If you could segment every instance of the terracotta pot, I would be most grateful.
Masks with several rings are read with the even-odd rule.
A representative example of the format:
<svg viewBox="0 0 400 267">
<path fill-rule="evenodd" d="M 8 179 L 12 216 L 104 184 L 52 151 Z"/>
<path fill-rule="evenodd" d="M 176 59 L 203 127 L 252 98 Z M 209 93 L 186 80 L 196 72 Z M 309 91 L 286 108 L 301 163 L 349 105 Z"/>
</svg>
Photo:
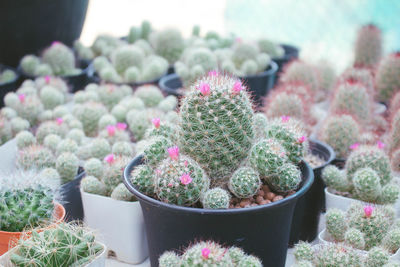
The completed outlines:
<svg viewBox="0 0 400 267">
<path fill-rule="evenodd" d="M 0 255 L 4 254 L 6 252 L 11 248 L 12 248 L 10 241 L 14 240 L 18 240 L 23 232 L 12 232 L 0 231 Z M 53 216 L 55 220 L 55 223 L 61 223 L 64 219 L 66 211 L 62 205 L 58 203 L 55 203 L 55 207 L 54 209 Z M 27 233 L 31 233 L 29 230 Z M 43 230 L 46 229 L 45 227 Z"/>
</svg>

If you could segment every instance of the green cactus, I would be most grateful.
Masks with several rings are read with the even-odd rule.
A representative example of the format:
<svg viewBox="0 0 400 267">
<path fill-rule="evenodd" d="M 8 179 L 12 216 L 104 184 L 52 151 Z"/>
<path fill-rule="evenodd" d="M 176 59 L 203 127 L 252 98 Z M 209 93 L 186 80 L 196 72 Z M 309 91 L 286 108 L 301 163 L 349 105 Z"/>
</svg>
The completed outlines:
<svg viewBox="0 0 400 267">
<path fill-rule="evenodd" d="M 294 250 L 294 254 L 296 261 L 303 261 L 301 260 L 309 261 L 313 261 L 314 257 L 314 252 L 312 247 L 311 244 L 301 241 L 295 245 Z"/>
<path fill-rule="evenodd" d="M 140 98 L 147 107 L 154 107 L 158 105 L 164 98 L 164 97 L 161 91 L 157 86 L 151 85 L 144 85 L 138 87 L 133 95 L 135 97 L 136 97 Z"/>
<path fill-rule="evenodd" d="M 336 166 L 332 165 L 329 165 L 322 170 L 322 178 L 328 188 L 332 188 L 340 192 L 349 192 L 352 188 L 352 183 L 349 182 L 346 175 L 345 171 L 341 170 L 339 170 Z"/>
<path fill-rule="evenodd" d="M 145 194 L 150 196 L 154 195 L 155 189 L 154 185 L 155 185 L 154 177 L 155 178 L 153 170 L 149 165 L 140 165 L 133 169 L 130 175 L 130 180 L 133 185 L 141 192 Z"/>
<path fill-rule="evenodd" d="M 64 102 L 64 95 L 58 90 L 50 86 L 44 86 L 40 91 L 40 99 L 43 104 L 45 109 L 52 109 L 59 105 L 62 105 Z"/>
<path fill-rule="evenodd" d="M 174 29 L 168 29 L 153 33 L 150 37 L 150 41 L 156 53 L 164 58 L 171 64 L 175 63 L 180 57 L 184 49 L 184 41 L 179 31 Z"/>
<path fill-rule="evenodd" d="M 115 188 L 122 182 L 123 169 L 125 168 L 128 163 L 130 159 L 126 157 L 118 156 L 114 156 L 113 154 L 109 154 L 104 159 L 106 163 L 104 164 L 103 175 L 101 179 L 102 181 L 105 185 L 109 194 L 110 195 Z"/>
<path fill-rule="evenodd" d="M 72 153 L 68 152 L 64 152 L 57 157 L 56 162 L 56 169 L 60 176 L 64 184 L 65 183 L 71 181 L 74 179 L 78 172 L 79 164 L 79 159 Z"/>
<path fill-rule="evenodd" d="M 378 64 L 381 58 L 382 54 L 382 41 L 381 30 L 373 24 L 368 24 L 370 25 L 365 25 L 360 28 L 357 34 L 357 38 L 355 43 L 354 54 L 355 52 L 354 66 L 370 67 L 374 67 L 377 63 Z"/>
<path fill-rule="evenodd" d="M 51 46 L 44 51 L 42 57 L 43 62 L 49 64 L 52 70 L 55 75 L 67 75 L 76 74 L 77 70 L 75 67 L 75 58 L 72 50 L 63 44 L 59 42 L 54 42 Z"/>
<path fill-rule="evenodd" d="M 275 91 L 269 95 L 267 99 L 266 110 L 266 114 L 268 118 L 280 118 L 283 116 L 289 116 L 300 120 L 307 119 L 307 110 L 306 108 L 308 104 L 297 94 L 293 94 L 283 91 Z"/>
<path fill-rule="evenodd" d="M 40 64 L 40 59 L 37 57 L 33 55 L 27 55 L 23 57 L 20 62 L 20 65 L 24 73 L 34 76 L 37 68 Z"/>
<path fill-rule="evenodd" d="M 377 96 L 377 100 L 388 103 L 400 87 L 400 52 L 396 52 L 398 53 L 391 54 L 382 59 L 377 70 L 375 78 L 376 90 Z"/>
<path fill-rule="evenodd" d="M 326 228 L 328 232 L 334 239 L 338 241 L 342 241 L 345 239 L 345 235 L 348 225 L 346 219 L 346 214 L 342 210 L 336 209 L 331 209 L 327 211 L 326 216 Z"/>
<path fill-rule="evenodd" d="M 112 146 L 112 152 L 114 155 L 121 156 L 133 157 L 135 154 L 135 152 L 132 143 L 124 141 L 116 141 Z"/>
<path fill-rule="evenodd" d="M 191 266 L 196 267 L 206 266 L 204 265 L 211 266 L 221 267 L 224 266 L 232 266 L 232 260 L 229 255 L 223 247 L 218 244 L 211 241 L 204 241 L 198 243 L 187 249 L 184 253 L 181 258 L 181 266 L 187 267 Z"/>
<path fill-rule="evenodd" d="M 228 183 L 229 189 L 236 197 L 241 198 L 249 198 L 254 196 L 258 192 L 261 185 L 262 184 L 258 173 L 253 169 L 249 167 L 241 167 L 234 172 Z"/>
<path fill-rule="evenodd" d="M 18 133 L 15 138 L 18 149 L 22 149 L 28 146 L 36 144 L 36 139 L 31 132 L 27 131 L 22 131 Z"/>
<path fill-rule="evenodd" d="M 83 191 L 88 193 L 100 195 L 105 196 L 107 195 L 107 190 L 105 185 L 97 178 L 93 176 L 87 176 L 81 180 L 81 184 L 80 185 Z"/>
<path fill-rule="evenodd" d="M 358 198 L 364 201 L 369 202 L 375 202 L 380 195 L 382 190 L 379 176 L 373 169 L 369 168 L 359 168 L 354 174 L 352 179 L 354 186 L 355 193 L 356 193 Z"/>
<path fill-rule="evenodd" d="M 73 140 L 66 138 L 68 139 L 61 140 L 57 146 L 56 150 L 56 154 L 59 155 L 65 152 L 68 152 L 73 153 L 77 152 L 78 148 L 78 144 Z"/>
<path fill-rule="evenodd" d="M 90 156 L 95 158 L 102 159 L 111 152 L 111 147 L 109 143 L 106 139 L 102 138 L 95 138 L 89 143 L 89 147 L 88 148 Z"/>
<path fill-rule="evenodd" d="M 295 165 L 290 163 L 288 163 L 278 167 L 277 172 L 267 177 L 266 180 L 269 185 L 275 192 L 282 193 L 287 193 L 297 189 L 302 179 L 301 176 L 301 172 L 299 168 Z"/>
<path fill-rule="evenodd" d="M 393 183 L 388 183 L 382 187 L 382 190 L 380 195 L 377 200 L 377 203 L 380 204 L 395 204 L 395 203 L 399 197 L 400 191 L 400 189 L 398 185 Z"/>
<path fill-rule="evenodd" d="M 331 266 L 346 266 L 359 267 L 363 267 L 363 258 L 361 254 L 356 250 L 343 245 L 341 244 L 330 243 L 326 244 L 322 244 L 317 247 L 315 254 L 315 258 L 314 260 L 315 266 L 322 266 L 326 267 Z"/>
<path fill-rule="evenodd" d="M 43 145 L 54 152 L 56 152 L 58 144 L 62 141 L 61 137 L 55 134 L 49 134 L 44 138 Z"/>
<path fill-rule="evenodd" d="M 180 257 L 174 252 L 167 251 L 160 256 L 159 261 L 159 267 L 171 267 L 180 266 Z"/>
<path fill-rule="evenodd" d="M 368 267 L 379 267 L 384 265 L 389 262 L 389 253 L 385 250 L 383 248 L 377 247 L 375 247 L 368 251 L 367 256 L 365 262 L 365 266 Z"/>
<path fill-rule="evenodd" d="M 102 177 L 103 173 L 103 166 L 101 161 L 97 158 L 91 158 L 85 162 L 84 167 L 85 171 L 88 176 L 93 176 L 98 178 Z"/>
<path fill-rule="evenodd" d="M 121 201 L 134 201 L 135 199 L 134 194 L 133 196 L 122 182 L 115 187 L 110 196 L 113 199 Z"/>
<path fill-rule="evenodd" d="M 371 70 L 363 68 L 357 68 L 353 67 L 347 69 L 343 72 L 339 78 L 340 83 L 341 82 L 345 82 L 350 80 L 355 82 L 360 83 L 365 86 L 369 95 L 373 95 L 375 93 L 374 90 L 374 79 Z"/>
<path fill-rule="evenodd" d="M 73 128 L 75 129 L 72 129 L 67 133 L 65 137 L 68 139 L 73 140 L 79 145 L 81 143 L 85 136 L 84 132 L 80 129 L 79 129 Z"/>
<path fill-rule="evenodd" d="M 207 190 L 204 194 L 204 195 L 201 200 L 204 208 L 207 209 L 225 209 L 229 208 L 230 200 L 230 194 L 225 190 L 221 188 L 218 187 Z"/>
<path fill-rule="evenodd" d="M 257 42 L 259 50 L 263 53 L 265 53 L 269 55 L 273 58 L 281 58 L 284 56 L 285 52 L 283 48 L 279 45 L 267 39 L 261 39 L 257 41 Z"/>
<path fill-rule="evenodd" d="M 396 253 L 396 252 L 400 247 L 400 230 L 399 228 L 395 228 L 391 230 L 387 233 L 387 234 L 382 241 L 382 243 L 383 247 L 391 253 Z"/>
<path fill-rule="evenodd" d="M 45 147 L 38 145 L 32 145 L 22 149 L 18 151 L 17 158 L 17 165 L 21 168 L 25 170 L 34 169 L 40 169 L 50 167 L 55 167 L 55 160 L 53 155 L 51 151 Z"/>
<path fill-rule="evenodd" d="M 101 117 L 107 113 L 107 110 L 104 105 L 94 102 L 88 102 L 83 104 L 74 111 L 74 116 L 83 124 L 83 128 L 86 135 L 90 137 L 92 137 L 96 135 L 98 130 L 98 123 Z"/>
<path fill-rule="evenodd" d="M 365 246 L 365 242 L 363 233 L 357 229 L 356 229 L 350 228 L 352 229 L 349 229 L 345 232 L 344 239 L 345 244 L 349 245 L 354 248 L 357 249 L 363 250 Z"/>
<path fill-rule="evenodd" d="M 161 136 L 157 136 L 155 137 L 150 139 L 145 149 L 144 150 L 144 156 L 146 163 L 150 165 L 151 166 L 157 166 L 157 164 L 167 157 L 167 150 L 171 145 L 171 141 Z"/>
</svg>

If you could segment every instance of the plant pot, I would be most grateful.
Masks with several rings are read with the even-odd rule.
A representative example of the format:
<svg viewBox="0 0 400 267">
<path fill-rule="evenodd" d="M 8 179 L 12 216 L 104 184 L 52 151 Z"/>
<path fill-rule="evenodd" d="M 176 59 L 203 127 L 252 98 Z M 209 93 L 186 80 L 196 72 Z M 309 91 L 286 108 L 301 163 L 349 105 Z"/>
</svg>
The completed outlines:
<svg viewBox="0 0 400 267">
<path fill-rule="evenodd" d="M 80 183 L 82 179 L 85 175 L 84 171 L 78 173 L 78 175 L 71 181 L 62 185 L 60 188 L 60 194 L 62 199 L 63 205 L 66 211 L 65 221 L 70 222 L 68 221 L 73 221 L 78 220 L 82 221 L 84 217 L 83 210 L 81 194 L 80 189 Z"/>
<path fill-rule="evenodd" d="M 17 70 L 11 67 L 4 65 L 0 64 L 0 73 L 1 73 L 5 70 L 11 70 L 15 72 L 16 76 L 13 80 L 5 83 L 0 83 L 0 107 L 1 109 L 4 105 L 4 101 L 3 99 L 5 95 L 9 92 L 15 91 L 18 87 L 18 83 L 20 76 Z"/>
<path fill-rule="evenodd" d="M 158 84 L 158 85 L 162 91 L 168 95 L 173 95 L 179 98 L 183 96 L 184 95 L 184 91 L 183 87 L 182 82 L 179 77 L 176 73 L 172 73 L 174 74 L 169 74 L 161 78 Z"/>
<path fill-rule="evenodd" d="M 323 168 L 331 163 L 335 159 L 335 154 L 332 148 L 326 144 L 317 140 L 310 139 L 310 149 L 313 155 L 316 155 L 325 160 L 324 164 L 318 167 L 313 169 L 314 177 L 314 182 L 308 191 L 298 199 L 293 216 L 289 242 L 289 246 L 292 246 L 301 240 L 311 242 L 317 237 L 320 214 L 325 209 L 325 196 L 324 191 L 325 185 L 321 177 L 321 172 Z"/>
<path fill-rule="evenodd" d="M 0 231 L 0 255 L 1 255 L 8 251 L 11 245 L 10 241 L 17 240 L 19 239 L 22 233 L 23 232 L 12 232 Z M 59 203 L 55 203 L 55 207 L 54 209 L 53 216 L 55 220 L 55 223 L 59 223 L 63 221 L 65 216 L 65 211 L 64 207 L 60 204 Z"/>
<path fill-rule="evenodd" d="M 118 260 L 132 264 L 137 264 L 142 262 L 148 257 L 147 244 L 145 232 L 145 226 L 142 213 L 139 202 L 134 202 L 118 201 L 111 198 L 84 192 L 81 190 L 83 206 L 85 216 L 84 221 L 89 227 L 97 230 L 102 234 L 101 238 L 104 238 L 104 242 L 107 246 L 108 250 L 112 250 L 115 254 Z"/>
<path fill-rule="evenodd" d="M 92 261 L 81 267 L 103 267 L 105 266 L 106 254 L 106 248 L 104 244 L 100 244 L 104 247 L 103 248 L 102 252 L 97 255 Z M 10 260 L 11 254 L 18 248 L 14 248 L 12 249 L 0 257 L 0 266 L 3 267 L 14 267 L 11 262 Z"/>
<path fill-rule="evenodd" d="M 283 57 L 279 58 L 273 58 L 272 60 L 276 62 L 278 66 L 278 68 L 277 79 L 278 79 L 280 74 L 283 70 L 284 66 L 291 61 L 298 58 L 299 54 L 299 49 L 296 47 L 291 45 L 285 44 L 281 44 L 281 46 L 284 50 L 285 53 Z"/>
<path fill-rule="evenodd" d="M 75 39 L 79 39 L 85 19 L 89 0 L 29 0 L 25 1 L 3 0 L 0 5 L 0 25 L 7 25 L 7 27 L 1 27 L 0 34 L 5 41 L 0 42 L 0 62 L 15 67 L 18 65 L 20 59 L 27 54 L 36 54 L 42 49 L 48 46 L 54 41 L 60 41 L 71 47 Z"/>
<path fill-rule="evenodd" d="M 130 182 L 130 174 L 132 170 L 143 162 L 143 154 L 133 159 L 124 170 L 124 182 L 127 188 L 137 197 L 140 202 L 145 219 L 151 266 L 158 266 L 158 258 L 164 251 L 181 249 L 190 245 L 193 241 L 211 239 L 217 242 L 231 246 L 233 245 L 243 248 L 247 253 L 252 254 L 260 258 L 265 266 L 272 264 L 277 267 L 284 266 L 285 262 L 290 229 L 293 212 L 298 198 L 305 194 L 311 186 L 313 181 L 313 174 L 311 169 L 304 161 L 300 165 L 303 175 L 303 179 L 300 189 L 294 194 L 282 200 L 266 205 L 241 209 L 213 210 L 178 206 L 164 203 L 143 194 L 135 189 Z"/>
<path fill-rule="evenodd" d="M 325 244 L 334 243 L 334 241 L 329 235 L 329 234 L 326 229 L 324 229 L 319 233 L 318 237 L 320 242 L 321 243 Z M 397 252 L 393 254 L 388 258 L 392 261 L 393 260 L 399 261 L 400 259 L 400 249 L 396 251 Z M 363 255 L 366 256 L 367 252 L 368 251 L 363 250 L 355 249 Z"/>
</svg>

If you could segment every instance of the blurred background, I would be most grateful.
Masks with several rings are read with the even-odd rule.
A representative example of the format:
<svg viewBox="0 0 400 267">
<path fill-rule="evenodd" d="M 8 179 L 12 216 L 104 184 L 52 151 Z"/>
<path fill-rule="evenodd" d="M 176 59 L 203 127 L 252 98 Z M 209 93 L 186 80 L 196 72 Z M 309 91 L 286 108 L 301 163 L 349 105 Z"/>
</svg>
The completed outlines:
<svg viewBox="0 0 400 267">
<path fill-rule="evenodd" d="M 384 52 L 388 53 L 400 49 L 400 0 L 303 0 L 299 1 L 289 0 L 189 0 L 170 0 L 166 1 L 154 0 L 92 0 L 89 4 L 88 12 L 81 37 L 83 43 L 90 45 L 99 33 L 107 33 L 116 36 L 126 36 L 131 25 L 139 25 L 145 19 L 149 20 L 155 29 L 162 29 L 168 27 L 175 27 L 181 30 L 185 36 L 189 36 L 193 25 L 200 25 L 203 34 L 210 30 L 220 33 L 228 33 L 232 32 L 239 36 L 254 39 L 264 36 L 281 43 L 289 43 L 301 47 L 301 58 L 314 62 L 320 59 L 326 59 L 334 65 L 337 71 L 341 71 L 352 62 L 352 51 L 357 29 L 361 24 L 373 23 L 382 29 L 384 41 Z"/>
</svg>

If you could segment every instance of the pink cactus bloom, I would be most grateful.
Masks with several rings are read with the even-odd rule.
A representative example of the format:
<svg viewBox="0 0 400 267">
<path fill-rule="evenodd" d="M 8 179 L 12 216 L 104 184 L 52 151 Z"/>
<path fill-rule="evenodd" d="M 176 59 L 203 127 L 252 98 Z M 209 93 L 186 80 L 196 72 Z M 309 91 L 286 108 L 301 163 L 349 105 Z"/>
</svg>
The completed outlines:
<svg viewBox="0 0 400 267">
<path fill-rule="evenodd" d="M 180 182 L 184 185 L 187 185 L 191 183 L 192 181 L 192 179 L 188 173 L 184 173 L 180 178 Z"/>
<path fill-rule="evenodd" d="M 115 159 L 114 154 L 111 154 L 107 155 L 104 159 L 104 161 L 108 162 L 109 164 L 113 163 Z"/>
<path fill-rule="evenodd" d="M 298 140 L 299 143 L 304 143 L 307 139 L 307 137 L 305 136 L 301 136 Z"/>
<path fill-rule="evenodd" d="M 237 95 L 235 94 L 239 94 L 242 89 L 243 89 L 241 81 L 236 81 L 232 89 L 234 94 Z"/>
<path fill-rule="evenodd" d="M 26 98 L 25 94 L 19 94 L 18 97 L 20 102 L 23 103 L 25 102 L 25 98 Z"/>
<path fill-rule="evenodd" d="M 236 43 L 241 43 L 242 42 L 242 38 L 240 37 L 236 37 L 235 40 Z"/>
<path fill-rule="evenodd" d="M 212 70 L 208 72 L 208 76 L 213 77 L 217 77 L 218 76 L 218 72 L 216 70 Z"/>
<path fill-rule="evenodd" d="M 47 85 L 48 84 L 50 83 L 50 78 L 51 80 L 50 76 L 46 75 L 44 78 Z"/>
<path fill-rule="evenodd" d="M 209 257 L 210 252 L 211 252 L 209 248 L 203 248 L 202 251 L 202 256 L 204 259 L 208 259 Z"/>
<path fill-rule="evenodd" d="M 351 145 L 350 148 L 351 150 L 355 150 L 358 149 L 359 145 L 360 147 L 360 143 L 355 143 Z"/>
<path fill-rule="evenodd" d="M 159 175 L 161 174 L 161 170 L 160 169 L 156 169 L 155 172 L 158 176 Z"/>
<path fill-rule="evenodd" d="M 64 120 L 61 118 L 56 118 L 56 122 L 59 126 L 60 125 L 62 124 Z"/>
<path fill-rule="evenodd" d="M 171 159 L 174 160 L 178 160 L 179 156 L 179 147 L 177 146 L 172 147 L 168 148 L 168 152 Z"/>
<path fill-rule="evenodd" d="M 107 127 L 107 131 L 109 136 L 114 136 L 116 131 L 116 127 L 112 125 L 108 125 Z"/>
<path fill-rule="evenodd" d="M 286 123 L 287 122 L 290 120 L 290 116 L 285 115 L 281 117 L 282 122 Z"/>
<path fill-rule="evenodd" d="M 154 118 L 153 117 L 152 122 L 154 126 L 154 127 L 158 129 L 160 126 L 160 118 Z"/>
<path fill-rule="evenodd" d="M 51 45 L 52 45 L 52 46 L 61 44 L 61 42 L 59 41 L 53 41 Z"/>
<path fill-rule="evenodd" d="M 379 149 L 383 149 L 385 146 L 385 145 L 382 141 L 378 140 L 377 142 L 377 146 Z"/>
<path fill-rule="evenodd" d="M 185 167 L 189 166 L 188 165 L 188 161 L 186 159 L 184 162 Z"/>
<path fill-rule="evenodd" d="M 127 126 L 127 125 L 128 124 L 119 122 L 116 124 L 116 128 L 119 130 L 126 130 Z"/>
<path fill-rule="evenodd" d="M 372 213 L 374 209 L 374 207 L 372 206 L 366 205 L 368 206 L 364 206 L 364 213 L 367 218 L 371 217 L 372 215 Z"/>
<path fill-rule="evenodd" d="M 171 187 L 174 185 L 172 183 L 167 183 L 169 184 L 166 186 Z"/>
<path fill-rule="evenodd" d="M 203 96 L 207 96 L 210 95 L 210 88 L 209 84 L 203 82 L 203 83 L 200 84 L 198 88 Z"/>
</svg>

